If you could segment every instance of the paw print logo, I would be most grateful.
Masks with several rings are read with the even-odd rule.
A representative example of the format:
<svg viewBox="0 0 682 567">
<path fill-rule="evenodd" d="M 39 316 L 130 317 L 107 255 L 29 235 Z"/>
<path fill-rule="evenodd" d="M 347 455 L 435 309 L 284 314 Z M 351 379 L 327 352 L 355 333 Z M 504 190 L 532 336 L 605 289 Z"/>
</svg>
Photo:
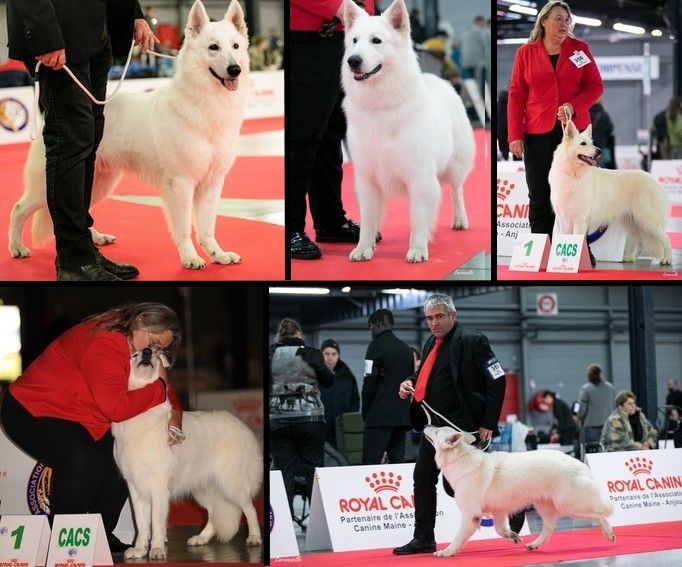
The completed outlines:
<svg viewBox="0 0 682 567">
<path fill-rule="evenodd" d="M 515 188 L 515 184 L 509 182 L 509 180 L 497 178 L 497 197 L 498 201 L 504 201 Z"/>
<path fill-rule="evenodd" d="M 365 478 L 365 482 L 377 493 L 388 490 L 396 492 L 400 486 L 402 479 L 402 475 L 396 475 L 392 472 L 381 471 L 380 473 L 373 473 Z"/>
<path fill-rule="evenodd" d="M 635 475 L 642 474 L 646 474 L 650 475 L 653 467 L 653 461 L 645 457 L 633 457 L 625 461 L 625 465 L 631 473 Z"/>
</svg>

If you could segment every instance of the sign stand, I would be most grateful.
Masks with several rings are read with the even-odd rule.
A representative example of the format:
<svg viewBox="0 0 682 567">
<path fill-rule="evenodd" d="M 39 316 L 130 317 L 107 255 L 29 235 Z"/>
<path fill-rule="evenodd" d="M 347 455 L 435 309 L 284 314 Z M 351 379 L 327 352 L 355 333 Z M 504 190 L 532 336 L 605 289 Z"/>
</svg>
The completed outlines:
<svg viewBox="0 0 682 567">
<path fill-rule="evenodd" d="M 50 528 L 46 515 L 3 515 L 0 521 L 0 562 L 26 567 L 45 566 L 50 536 Z"/>
<path fill-rule="evenodd" d="M 54 516 L 52 535 L 46 567 L 92 567 L 92 565 L 114 565 L 107 541 L 102 519 L 100 514 L 65 514 Z"/>
<path fill-rule="evenodd" d="M 585 235 L 559 234 L 554 236 L 551 247 L 550 257 L 547 266 L 547 273 L 578 273 L 579 271 L 592 270 L 589 258 Z"/>
<path fill-rule="evenodd" d="M 325 550 L 332 549 L 331 539 L 319 485 L 319 477 L 316 470 L 311 500 L 310 513 L 306 538 L 306 551 Z"/>
<path fill-rule="evenodd" d="M 508 271 L 538 272 L 547 267 L 548 259 L 550 252 L 550 246 L 549 239 L 547 234 L 523 233 L 518 236 L 513 249 L 511 260 Z"/>
</svg>

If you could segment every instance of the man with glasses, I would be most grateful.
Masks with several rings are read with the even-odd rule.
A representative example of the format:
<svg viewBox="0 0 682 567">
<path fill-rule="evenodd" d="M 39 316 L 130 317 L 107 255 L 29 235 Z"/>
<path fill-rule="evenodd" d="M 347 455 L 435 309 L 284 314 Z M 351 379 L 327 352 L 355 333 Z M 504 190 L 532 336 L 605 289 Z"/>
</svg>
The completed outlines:
<svg viewBox="0 0 682 567">
<path fill-rule="evenodd" d="M 428 403 L 432 426 L 451 426 L 433 412 L 437 412 L 462 430 L 474 433 L 480 443 L 488 443 L 492 436 L 500 434 L 497 427 L 503 402 L 506 382 L 505 373 L 491 349 L 487 338 L 482 333 L 463 327 L 457 320 L 457 314 L 452 298 L 446 294 L 435 293 L 424 302 L 425 318 L 431 334 L 423 348 L 424 358 L 415 382 L 406 379 L 400 386 L 398 394 L 403 400 L 413 394 L 412 422 L 415 429 L 421 429 L 425 424 L 424 406 Z M 415 526 L 413 541 L 393 550 L 396 555 L 436 552 L 436 546 L 434 537 L 437 497 L 436 487 L 439 474 L 435 461 L 435 449 L 422 435 L 414 471 Z M 516 532 L 523 526 L 524 516 L 522 512 L 512 522 L 511 529 Z M 443 479 L 445 490 L 452 497 L 453 492 L 447 481 Z"/>
</svg>

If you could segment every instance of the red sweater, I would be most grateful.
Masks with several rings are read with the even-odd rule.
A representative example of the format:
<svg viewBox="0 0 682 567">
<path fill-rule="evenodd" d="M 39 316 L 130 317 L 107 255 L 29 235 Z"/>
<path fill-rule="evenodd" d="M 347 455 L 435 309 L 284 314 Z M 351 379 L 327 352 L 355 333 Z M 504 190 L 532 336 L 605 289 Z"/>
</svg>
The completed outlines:
<svg viewBox="0 0 682 567">
<path fill-rule="evenodd" d="M 77 422 L 84 426 L 95 440 L 99 440 L 110 428 L 111 423 L 127 420 L 165 401 L 167 392 L 161 379 L 133 392 L 127 390 L 130 367 L 130 353 L 127 339 L 123 333 L 107 331 L 89 332 L 98 321 L 88 321 L 75 326 L 53 341 L 47 348 L 10 387 L 11 394 L 35 417 L 51 417 Z M 169 399 L 174 408 L 180 410 L 176 395 L 169 384 Z"/>
<path fill-rule="evenodd" d="M 290 29 L 298 31 L 317 31 L 327 21 L 333 18 L 344 0 L 290 0 Z M 374 0 L 366 0 L 366 10 L 370 15 L 374 15 Z M 342 30 L 344 26 L 340 25 L 334 29 Z"/>
<path fill-rule="evenodd" d="M 601 77 L 594 59 L 586 42 L 568 36 L 563 42 L 555 71 L 541 40 L 523 45 L 517 51 L 510 80 L 508 104 L 508 141 L 522 140 L 524 133 L 539 134 L 551 131 L 556 125 L 558 107 L 565 103 L 569 103 L 573 106 L 575 114 L 573 120 L 578 129 L 583 130 L 590 124 L 589 108 L 598 100 L 604 90 Z M 579 68 L 569 59 L 577 51 L 581 51 L 589 58 L 590 63 Z"/>
</svg>

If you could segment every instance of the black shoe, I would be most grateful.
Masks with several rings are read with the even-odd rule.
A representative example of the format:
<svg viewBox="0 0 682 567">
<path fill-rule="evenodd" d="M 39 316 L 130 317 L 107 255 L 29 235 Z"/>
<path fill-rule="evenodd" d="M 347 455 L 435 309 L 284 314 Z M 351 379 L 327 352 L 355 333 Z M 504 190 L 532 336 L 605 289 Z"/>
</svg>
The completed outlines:
<svg viewBox="0 0 682 567">
<path fill-rule="evenodd" d="M 360 228 L 358 224 L 351 220 L 346 220 L 346 222 L 335 230 L 328 230 L 324 229 L 316 230 L 316 242 L 342 242 L 355 243 L 359 242 Z M 375 238 L 375 242 L 379 242 L 382 238 L 381 234 L 378 231 Z"/>
<path fill-rule="evenodd" d="M 291 234 L 290 239 L 290 255 L 292 259 L 303 259 L 307 260 L 320 258 L 322 254 L 320 249 L 316 244 L 312 242 L 306 234 L 302 232 L 296 232 Z"/>
<path fill-rule="evenodd" d="M 416 539 L 412 539 L 409 543 L 397 548 L 393 549 L 393 554 L 398 555 L 405 555 L 421 553 L 434 553 L 436 550 L 436 545 L 435 541 L 424 541 Z"/>
<path fill-rule="evenodd" d="M 122 543 L 116 536 L 112 534 L 107 536 L 107 540 L 109 547 L 110 551 L 113 555 L 118 554 L 122 554 L 129 548 L 133 545 Z"/>
<path fill-rule="evenodd" d="M 98 263 L 95 263 L 81 266 L 74 270 L 69 270 L 62 268 L 58 268 L 57 273 L 57 277 L 58 281 L 123 281 L 119 277 L 107 271 L 103 266 Z"/>
<path fill-rule="evenodd" d="M 98 261 L 101 266 L 108 272 L 116 276 L 122 280 L 126 280 L 134 278 L 139 275 L 139 271 L 135 266 L 124 264 L 119 264 L 114 262 L 100 254 L 99 253 Z"/>
<path fill-rule="evenodd" d="M 521 530 L 525 521 L 525 510 L 520 511 L 513 514 L 508 517 L 511 531 L 512 531 L 518 534 Z"/>
</svg>

